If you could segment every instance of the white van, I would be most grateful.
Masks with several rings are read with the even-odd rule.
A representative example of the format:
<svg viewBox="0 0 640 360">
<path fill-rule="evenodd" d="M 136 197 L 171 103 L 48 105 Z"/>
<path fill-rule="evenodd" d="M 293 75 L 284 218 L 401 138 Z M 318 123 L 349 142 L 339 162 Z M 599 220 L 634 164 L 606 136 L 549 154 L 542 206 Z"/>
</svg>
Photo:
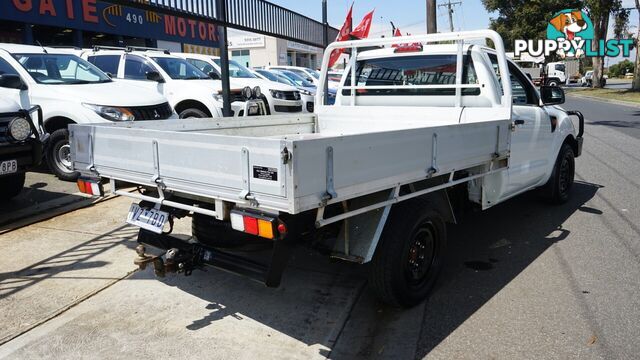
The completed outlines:
<svg viewBox="0 0 640 360">
<path fill-rule="evenodd" d="M 0 87 L 0 96 L 15 101 L 23 108 L 28 108 L 31 104 L 40 105 L 43 111 L 44 129 L 51 135 L 45 153 L 48 165 L 53 173 L 61 179 L 71 181 L 77 177 L 77 173 L 73 171 L 70 156 L 68 125 L 119 121 L 144 120 L 159 120 L 177 117 L 164 96 L 128 82 L 113 81 L 108 75 L 86 61 L 63 50 L 45 47 L 0 43 L 0 76 L 14 78 L 13 86 Z"/>
<path fill-rule="evenodd" d="M 181 118 L 207 118 L 223 116 L 223 105 L 221 81 L 213 79 L 185 60 L 172 54 L 168 50 L 131 47 L 123 48 L 95 47 L 94 49 L 81 51 L 80 56 L 116 78 L 134 80 L 150 89 L 154 89 L 165 96 Z M 233 89 L 231 106 L 234 116 L 247 116 L 262 115 L 266 113 L 262 103 L 251 89 Z"/>
<path fill-rule="evenodd" d="M 231 87 L 243 87 L 248 86 L 252 88 L 259 87 L 263 96 L 262 99 L 265 104 L 269 114 L 288 113 L 298 113 L 303 111 L 303 102 L 301 99 L 301 91 L 294 87 L 274 82 L 264 80 L 254 75 L 250 70 L 233 60 L 229 60 L 229 67 Z M 220 64 L 220 58 L 215 56 L 185 53 L 175 54 L 185 59 L 190 63 L 205 73 L 219 78 L 221 73 Z"/>
</svg>

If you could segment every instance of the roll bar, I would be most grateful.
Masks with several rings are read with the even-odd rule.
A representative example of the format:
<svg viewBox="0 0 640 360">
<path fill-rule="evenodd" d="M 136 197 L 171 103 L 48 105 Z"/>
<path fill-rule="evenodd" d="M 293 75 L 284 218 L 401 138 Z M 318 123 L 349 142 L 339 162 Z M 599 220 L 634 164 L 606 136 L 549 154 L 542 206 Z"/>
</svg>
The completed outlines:
<svg viewBox="0 0 640 360">
<path fill-rule="evenodd" d="M 352 90 L 352 106 L 355 100 L 355 89 L 369 87 L 355 86 L 355 66 L 359 48 L 367 48 L 404 43 L 410 44 L 417 43 L 425 44 L 450 41 L 458 43 L 457 60 L 457 73 L 455 85 L 422 85 L 416 87 L 425 88 L 440 88 L 447 87 L 456 89 L 456 106 L 461 106 L 462 89 L 472 87 L 462 84 L 463 56 L 463 43 L 475 40 L 484 40 L 489 39 L 493 42 L 497 56 L 503 91 L 500 107 L 511 108 L 512 104 L 512 92 L 509 69 L 503 41 L 500 35 L 492 30 L 478 30 L 470 31 L 416 35 L 404 37 L 398 37 L 366 39 L 331 43 L 325 50 L 322 65 L 319 84 L 315 98 L 316 107 L 324 106 L 324 90 L 326 85 L 329 59 L 333 50 L 351 48 L 351 85 L 343 88 Z"/>
</svg>

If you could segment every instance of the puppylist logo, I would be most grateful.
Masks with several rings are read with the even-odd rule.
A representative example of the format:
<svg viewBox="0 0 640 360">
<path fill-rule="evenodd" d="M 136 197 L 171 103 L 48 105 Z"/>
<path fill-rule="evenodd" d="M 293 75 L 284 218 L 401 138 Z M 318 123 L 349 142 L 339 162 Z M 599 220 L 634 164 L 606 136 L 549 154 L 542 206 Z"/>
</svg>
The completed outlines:
<svg viewBox="0 0 640 360">
<path fill-rule="evenodd" d="M 613 39 L 607 40 L 601 39 L 598 43 L 598 50 L 594 50 L 594 30 L 593 23 L 585 11 L 577 9 L 565 9 L 555 14 L 547 26 L 547 40 L 516 40 L 514 48 L 516 57 L 525 52 L 534 57 L 545 56 L 555 53 L 562 58 L 603 57 L 616 57 L 621 56 L 629 58 L 634 39 Z"/>
</svg>

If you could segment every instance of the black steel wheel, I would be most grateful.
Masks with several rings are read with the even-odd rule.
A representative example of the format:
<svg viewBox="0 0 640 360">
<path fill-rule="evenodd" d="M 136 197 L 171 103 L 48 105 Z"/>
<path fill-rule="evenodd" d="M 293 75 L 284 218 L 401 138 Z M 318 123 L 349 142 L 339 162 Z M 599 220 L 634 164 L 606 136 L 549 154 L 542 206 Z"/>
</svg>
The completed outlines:
<svg viewBox="0 0 640 360">
<path fill-rule="evenodd" d="M 435 284 L 442 265 L 446 244 L 446 227 L 443 218 L 435 211 L 431 209 L 429 203 L 420 199 L 415 199 L 400 204 L 391 212 L 372 261 L 369 276 L 369 284 L 381 300 L 393 306 L 410 307 L 414 306 L 426 299 Z"/>
<path fill-rule="evenodd" d="M 561 148 L 558 156 L 551 176 L 546 186 L 547 196 L 551 202 L 558 204 L 566 203 L 570 198 L 571 191 L 573 187 L 575 176 L 575 155 L 572 147 L 568 144 L 564 144 Z"/>
</svg>

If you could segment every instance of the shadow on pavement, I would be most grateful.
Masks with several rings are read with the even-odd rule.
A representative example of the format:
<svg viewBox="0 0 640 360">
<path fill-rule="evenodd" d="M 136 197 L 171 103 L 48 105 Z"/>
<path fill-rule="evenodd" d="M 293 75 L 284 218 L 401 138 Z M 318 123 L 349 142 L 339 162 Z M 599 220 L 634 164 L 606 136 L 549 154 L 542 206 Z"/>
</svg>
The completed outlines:
<svg viewBox="0 0 640 360">
<path fill-rule="evenodd" d="M 11 200 L 0 202 L 0 231 L 10 228 L 11 223 L 23 218 L 44 213 L 48 210 L 83 200 L 84 197 L 72 194 L 78 192 L 75 182 L 63 182 L 50 173 L 46 165 L 41 165 L 26 174 L 26 180 L 25 185 L 20 194 Z"/>
<path fill-rule="evenodd" d="M 559 206 L 549 205 L 537 198 L 535 193 L 525 194 L 489 210 L 469 217 L 464 223 L 451 227 L 450 235 L 449 260 L 440 280 L 440 284 L 426 305 L 422 329 L 416 358 L 424 357 L 458 327 L 555 243 L 565 239 L 571 234 L 571 229 L 563 227 L 563 223 L 576 211 L 580 211 L 601 216 L 602 210 L 584 206 L 586 202 L 593 198 L 601 186 L 583 182 L 576 182 L 570 202 Z"/>
<path fill-rule="evenodd" d="M 104 261 L 91 261 L 92 258 L 113 248 L 120 245 L 124 245 L 130 248 L 134 248 L 136 244 L 130 240 L 136 236 L 138 231 L 128 226 L 122 226 L 114 230 L 86 241 L 63 251 L 50 256 L 29 266 L 14 272 L 0 273 L 0 299 L 7 297 L 48 279 L 53 278 L 62 273 L 85 269 L 97 268 L 109 264 Z"/>
<path fill-rule="evenodd" d="M 386 328 L 407 310 L 391 309 L 374 300 L 365 299 L 373 314 L 366 330 L 356 326 L 351 330 L 363 333 L 346 337 L 360 340 L 356 343 L 339 344 L 350 348 L 346 352 L 342 349 L 331 352 L 340 334 L 345 327 L 341 312 L 349 316 L 355 300 L 372 296 L 371 291 L 364 291 L 366 266 L 332 262 L 306 249 L 299 249 L 300 253 L 287 269 L 282 287 L 275 289 L 267 288 L 246 278 L 221 274 L 219 270 L 210 269 L 211 274 L 196 272 L 188 281 L 181 277 L 168 277 L 164 281 L 167 285 L 176 287 L 207 302 L 209 314 L 203 318 L 193 319 L 187 329 L 192 331 L 204 328 L 217 321 L 229 317 L 240 320 L 247 317 L 310 346 L 320 344 L 329 349 L 330 356 L 381 357 L 393 358 L 394 354 L 372 352 L 369 347 L 374 342 L 384 344 Z M 413 339 L 403 339 L 413 348 L 418 341 L 417 358 L 422 358 L 556 242 L 566 239 L 572 231 L 561 226 L 576 210 L 596 215 L 602 214 L 601 210 L 584 206 L 602 186 L 576 181 L 572 201 L 560 206 L 547 205 L 534 192 L 523 195 L 486 211 L 470 215 L 465 222 L 450 227 L 448 260 L 438 285 L 427 304 L 421 327 L 409 330 Z M 328 355 L 328 351 L 320 350 L 321 355 Z"/>
</svg>

